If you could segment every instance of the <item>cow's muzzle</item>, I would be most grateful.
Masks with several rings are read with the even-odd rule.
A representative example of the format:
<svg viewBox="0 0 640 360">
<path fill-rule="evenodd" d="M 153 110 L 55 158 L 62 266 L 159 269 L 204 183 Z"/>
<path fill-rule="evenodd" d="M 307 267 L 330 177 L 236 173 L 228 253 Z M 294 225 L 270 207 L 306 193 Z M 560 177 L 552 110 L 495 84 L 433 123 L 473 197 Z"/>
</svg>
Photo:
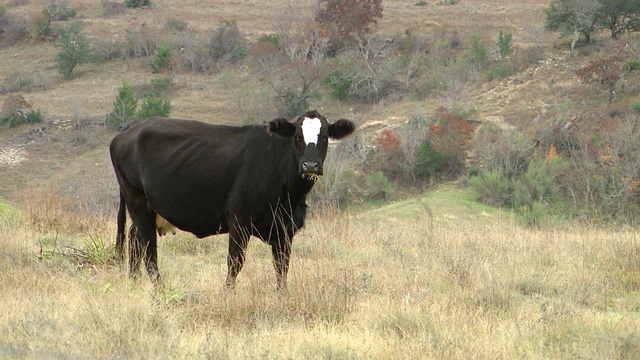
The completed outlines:
<svg viewBox="0 0 640 360">
<path fill-rule="evenodd" d="M 318 180 L 319 176 L 323 175 L 322 165 L 319 161 L 313 160 L 303 160 L 300 164 L 300 176 L 307 180 L 311 180 L 315 182 Z"/>
<path fill-rule="evenodd" d="M 321 166 L 319 162 L 314 160 L 305 160 L 301 162 L 301 172 L 304 173 L 310 173 L 320 175 L 322 175 L 322 171 Z"/>
</svg>

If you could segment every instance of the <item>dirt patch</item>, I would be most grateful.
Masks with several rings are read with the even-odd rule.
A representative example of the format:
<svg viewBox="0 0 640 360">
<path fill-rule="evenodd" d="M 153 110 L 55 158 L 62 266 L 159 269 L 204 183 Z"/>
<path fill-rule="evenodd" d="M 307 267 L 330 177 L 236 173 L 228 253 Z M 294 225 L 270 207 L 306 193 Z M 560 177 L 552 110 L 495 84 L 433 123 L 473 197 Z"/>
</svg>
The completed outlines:
<svg viewBox="0 0 640 360">
<path fill-rule="evenodd" d="M 26 150 L 20 148 L 12 147 L 0 147 L 0 165 L 4 165 L 13 166 L 17 165 L 27 160 L 27 154 Z"/>
</svg>

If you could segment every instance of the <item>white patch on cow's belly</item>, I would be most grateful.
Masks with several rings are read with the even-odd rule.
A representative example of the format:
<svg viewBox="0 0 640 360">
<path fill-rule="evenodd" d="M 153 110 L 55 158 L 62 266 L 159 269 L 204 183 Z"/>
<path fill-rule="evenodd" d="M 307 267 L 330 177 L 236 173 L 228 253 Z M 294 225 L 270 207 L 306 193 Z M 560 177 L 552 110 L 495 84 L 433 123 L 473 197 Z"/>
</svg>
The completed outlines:
<svg viewBox="0 0 640 360">
<path fill-rule="evenodd" d="M 320 119 L 316 118 L 304 118 L 301 126 L 305 143 L 308 145 L 311 143 L 318 143 L 319 134 L 322 126 Z"/>
<path fill-rule="evenodd" d="M 158 235 L 163 236 L 170 232 L 174 235 L 176 234 L 176 227 L 170 223 L 168 221 L 158 214 L 156 214 L 156 226 L 158 234 Z"/>
</svg>

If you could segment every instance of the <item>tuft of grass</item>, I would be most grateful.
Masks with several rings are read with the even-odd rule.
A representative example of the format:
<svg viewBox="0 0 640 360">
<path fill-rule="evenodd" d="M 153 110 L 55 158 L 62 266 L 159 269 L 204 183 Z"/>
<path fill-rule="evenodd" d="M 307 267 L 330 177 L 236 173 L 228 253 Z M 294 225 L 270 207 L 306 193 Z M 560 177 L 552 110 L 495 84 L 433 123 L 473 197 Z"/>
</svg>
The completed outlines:
<svg viewBox="0 0 640 360">
<path fill-rule="evenodd" d="M 83 239 L 84 246 L 81 248 L 69 247 L 69 250 L 63 254 L 81 267 L 86 266 L 111 265 L 115 265 L 115 244 L 107 245 L 102 237 L 96 236 L 89 236 Z"/>
<path fill-rule="evenodd" d="M 551 286 L 540 280 L 532 279 L 525 279 L 518 281 L 515 285 L 515 289 L 521 294 L 527 296 L 534 296 L 538 295 L 552 297 L 559 295 L 562 291 L 557 287 Z"/>
</svg>

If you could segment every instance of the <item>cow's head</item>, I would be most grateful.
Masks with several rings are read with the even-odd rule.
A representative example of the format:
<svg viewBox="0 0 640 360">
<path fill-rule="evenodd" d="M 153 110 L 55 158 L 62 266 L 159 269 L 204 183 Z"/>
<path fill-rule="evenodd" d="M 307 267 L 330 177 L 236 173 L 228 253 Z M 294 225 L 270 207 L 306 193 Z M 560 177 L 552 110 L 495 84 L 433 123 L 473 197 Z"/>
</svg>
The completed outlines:
<svg viewBox="0 0 640 360">
<path fill-rule="evenodd" d="M 269 134 L 276 135 L 285 138 L 293 138 L 294 153 L 299 163 L 299 171 L 300 175 L 306 178 L 314 179 L 319 175 L 323 175 L 323 163 L 327 153 L 329 138 L 336 139 L 340 139 L 351 134 L 355 129 L 355 125 L 350 121 L 343 118 L 330 125 L 327 119 L 314 110 L 310 110 L 305 115 L 299 116 L 295 122 L 290 122 L 285 119 L 275 119 L 270 122 L 267 130 Z"/>
</svg>

